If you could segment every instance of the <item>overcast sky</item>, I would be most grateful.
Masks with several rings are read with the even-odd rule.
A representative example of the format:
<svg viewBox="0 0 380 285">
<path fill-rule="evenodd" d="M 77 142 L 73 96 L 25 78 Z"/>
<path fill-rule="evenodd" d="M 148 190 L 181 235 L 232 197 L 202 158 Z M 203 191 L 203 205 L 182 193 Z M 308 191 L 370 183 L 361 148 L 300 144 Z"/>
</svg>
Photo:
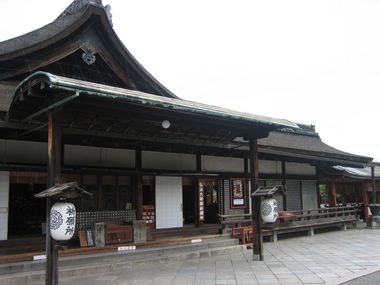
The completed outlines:
<svg viewBox="0 0 380 285">
<path fill-rule="evenodd" d="M 153 76 L 179 97 L 186 99 L 272 117 L 282 118 L 306 124 L 314 124 L 324 142 L 343 151 L 373 157 L 380 162 L 380 133 L 378 120 L 380 85 L 380 1 L 358 0 L 290 0 L 240 0 L 236 1 L 214 0 L 169 1 L 163 0 L 103 0 L 103 5 L 110 4 L 114 27 L 119 37 L 134 56 Z M 51 22 L 70 4 L 72 0 L 0 0 L 0 41 L 31 31 Z"/>
</svg>

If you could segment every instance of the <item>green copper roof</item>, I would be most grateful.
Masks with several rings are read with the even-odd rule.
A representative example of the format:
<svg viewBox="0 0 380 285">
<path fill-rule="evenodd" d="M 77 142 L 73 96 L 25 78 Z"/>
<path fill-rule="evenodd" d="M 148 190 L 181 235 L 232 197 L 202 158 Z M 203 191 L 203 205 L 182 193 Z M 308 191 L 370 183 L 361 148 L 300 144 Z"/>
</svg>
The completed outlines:
<svg viewBox="0 0 380 285">
<path fill-rule="evenodd" d="M 59 76 L 44 72 L 35 72 L 20 83 L 16 89 L 16 93 L 28 82 L 33 81 L 38 78 L 42 78 L 48 84 L 50 88 L 55 89 L 70 91 L 81 94 L 85 94 L 118 100 L 124 100 L 128 102 L 153 106 L 161 108 L 211 116 L 267 125 L 277 128 L 282 128 L 286 127 L 295 128 L 299 128 L 296 124 L 287 120 L 256 115 L 249 113 L 241 112 L 206 104 L 186 100 L 170 98 L 151 94 L 133 90 L 119 88 L 106 85 Z M 11 111 L 12 107 L 8 110 Z"/>
</svg>

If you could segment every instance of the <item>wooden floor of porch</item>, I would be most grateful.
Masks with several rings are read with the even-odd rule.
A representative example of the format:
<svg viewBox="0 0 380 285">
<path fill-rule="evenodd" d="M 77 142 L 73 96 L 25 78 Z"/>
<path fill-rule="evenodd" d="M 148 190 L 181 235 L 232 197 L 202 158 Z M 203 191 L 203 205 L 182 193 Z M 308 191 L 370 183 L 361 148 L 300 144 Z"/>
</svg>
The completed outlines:
<svg viewBox="0 0 380 285">
<path fill-rule="evenodd" d="M 171 246 L 189 243 L 193 240 L 198 239 L 210 239 L 220 235 L 218 233 L 220 228 L 220 224 L 205 224 L 197 228 L 195 225 L 185 225 L 184 227 L 178 228 L 152 230 L 152 234 L 153 240 L 142 243 L 124 243 L 108 245 L 101 247 L 79 247 L 79 240 L 76 244 L 64 246 L 59 252 L 59 256 L 67 256 L 102 253 L 118 251 L 118 248 L 122 246 L 135 246 L 139 249 L 144 248 L 149 248 Z M 26 236 L 12 237 L 5 241 L 0 241 L 0 264 L 27 261 L 32 261 L 34 256 L 45 255 L 45 236 L 41 235 L 33 236 Z"/>
</svg>

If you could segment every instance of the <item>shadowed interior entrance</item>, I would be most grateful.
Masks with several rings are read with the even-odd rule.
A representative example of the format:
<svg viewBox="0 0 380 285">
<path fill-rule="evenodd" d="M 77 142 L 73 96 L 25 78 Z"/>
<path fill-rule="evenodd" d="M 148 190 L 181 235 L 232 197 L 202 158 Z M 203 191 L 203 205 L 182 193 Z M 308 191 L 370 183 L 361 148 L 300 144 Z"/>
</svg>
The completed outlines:
<svg viewBox="0 0 380 285">
<path fill-rule="evenodd" d="M 199 189 L 203 188 L 204 198 L 204 223 L 208 223 L 215 224 L 219 222 L 217 214 L 219 213 L 219 205 L 218 200 L 219 202 L 218 191 L 218 181 L 215 179 L 200 179 L 199 182 Z"/>
</svg>

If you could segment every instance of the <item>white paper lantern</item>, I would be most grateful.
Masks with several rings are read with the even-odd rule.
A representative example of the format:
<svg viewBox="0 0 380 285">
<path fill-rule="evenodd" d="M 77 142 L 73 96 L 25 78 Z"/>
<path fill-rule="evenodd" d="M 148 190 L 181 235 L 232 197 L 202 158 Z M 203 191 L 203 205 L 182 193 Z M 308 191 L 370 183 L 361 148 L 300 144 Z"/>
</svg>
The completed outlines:
<svg viewBox="0 0 380 285">
<path fill-rule="evenodd" d="M 277 203 L 276 199 L 272 198 L 267 198 L 262 200 L 260 211 L 261 213 L 261 217 L 263 221 L 263 223 L 272 223 L 276 222 L 278 215 L 278 210 Z"/>
<path fill-rule="evenodd" d="M 76 211 L 75 206 L 71 203 L 61 202 L 57 202 L 52 206 L 50 214 L 50 233 L 52 238 L 56 240 L 67 240 L 71 239 L 74 234 L 75 230 L 76 216 Z"/>
</svg>

